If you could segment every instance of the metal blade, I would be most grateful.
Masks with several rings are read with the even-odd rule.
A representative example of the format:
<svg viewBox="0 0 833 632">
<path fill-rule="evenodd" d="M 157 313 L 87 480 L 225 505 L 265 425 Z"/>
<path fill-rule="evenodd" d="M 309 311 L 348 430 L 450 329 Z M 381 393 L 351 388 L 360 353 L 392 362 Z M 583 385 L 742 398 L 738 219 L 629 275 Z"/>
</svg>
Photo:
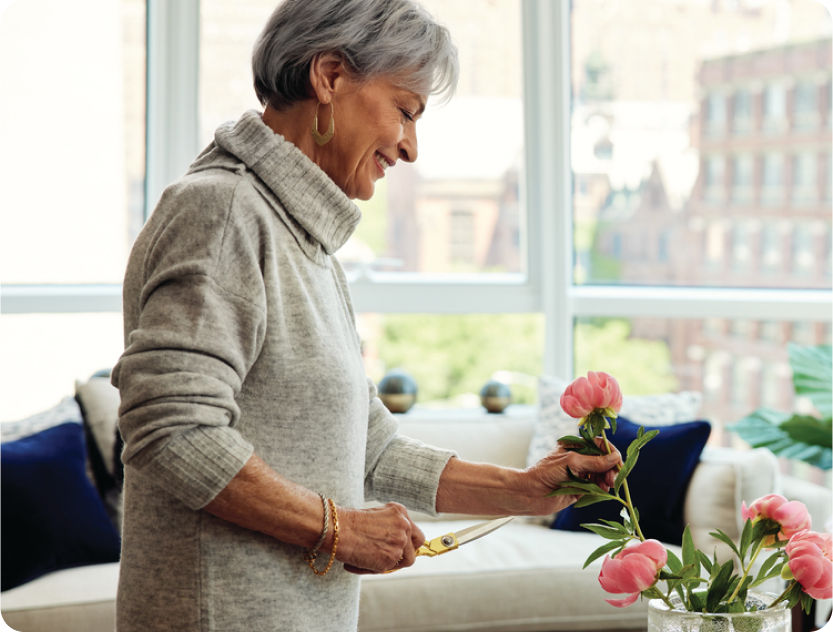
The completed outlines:
<svg viewBox="0 0 833 632">
<path fill-rule="evenodd" d="M 494 531 L 512 521 L 515 516 L 509 516 L 488 521 L 465 528 L 455 533 L 457 539 L 458 545 L 462 545 L 468 543 L 484 536 Z"/>
</svg>

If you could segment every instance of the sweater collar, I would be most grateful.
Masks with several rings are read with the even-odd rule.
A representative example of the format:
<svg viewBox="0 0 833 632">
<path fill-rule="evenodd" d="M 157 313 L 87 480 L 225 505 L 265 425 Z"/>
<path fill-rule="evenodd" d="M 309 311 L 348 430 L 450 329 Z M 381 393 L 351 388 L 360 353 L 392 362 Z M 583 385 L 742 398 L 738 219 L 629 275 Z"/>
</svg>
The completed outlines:
<svg viewBox="0 0 833 632">
<path fill-rule="evenodd" d="M 247 111 L 237 122 L 229 122 L 216 129 L 215 140 L 217 146 L 235 156 L 256 174 L 278 198 L 288 214 L 323 247 L 327 254 L 331 255 L 343 245 L 354 231 L 361 217 L 361 211 L 328 176 L 300 150 L 266 125 L 257 111 Z"/>
</svg>

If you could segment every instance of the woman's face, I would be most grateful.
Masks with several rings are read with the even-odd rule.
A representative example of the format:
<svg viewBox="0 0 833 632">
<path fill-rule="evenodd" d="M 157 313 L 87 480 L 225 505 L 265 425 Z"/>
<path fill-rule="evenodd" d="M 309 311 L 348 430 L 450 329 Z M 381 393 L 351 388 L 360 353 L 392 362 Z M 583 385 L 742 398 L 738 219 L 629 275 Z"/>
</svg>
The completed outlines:
<svg viewBox="0 0 833 632">
<path fill-rule="evenodd" d="M 417 159 L 417 141 L 415 125 L 425 107 L 426 97 L 398 86 L 390 78 L 377 78 L 363 82 L 344 80 L 333 95 L 335 134 L 331 141 L 317 149 L 316 162 L 345 193 L 349 198 L 366 200 L 372 198 L 376 180 L 383 177 L 387 169 L 400 159 L 411 162 Z M 325 131 L 329 122 L 330 108 L 322 103 L 319 107 L 319 130 Z"/>
</svg>

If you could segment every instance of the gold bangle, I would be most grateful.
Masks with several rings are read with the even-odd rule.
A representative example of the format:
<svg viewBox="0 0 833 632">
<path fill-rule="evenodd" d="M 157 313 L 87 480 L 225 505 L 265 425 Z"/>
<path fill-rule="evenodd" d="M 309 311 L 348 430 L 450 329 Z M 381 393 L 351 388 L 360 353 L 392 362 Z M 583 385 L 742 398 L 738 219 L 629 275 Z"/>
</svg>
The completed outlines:
<svg viewBox="0 0 833 632">
<path fill-rule="evenodd" d="M 305 556 L 306 561 L 313 572 L 319 576 L 323 576 L 327 574 L 333 566 L 335 559 L 339 537 L 339 528 L 338 517 L 335 505 L 333 499 L 327 499 L 332 517 L 333 527 L 333 542 L 328 561 L 326 567 L 320 571 L 314 566 L 317 558 L 317 552 L 308 552 Z"/>
</svg>

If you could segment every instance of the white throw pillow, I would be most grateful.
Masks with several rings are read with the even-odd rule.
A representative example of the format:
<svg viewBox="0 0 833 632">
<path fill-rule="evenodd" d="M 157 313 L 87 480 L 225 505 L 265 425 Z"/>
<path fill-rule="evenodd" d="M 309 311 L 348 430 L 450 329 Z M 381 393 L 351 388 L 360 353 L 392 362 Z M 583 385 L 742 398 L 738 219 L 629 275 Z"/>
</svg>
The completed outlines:
<svg viewBox="0 0 833 632">
<path fill-rule="evenodd" d="M 548 454 L 554 447 L 559 437 L 577 434 L 577 421 L 565 413 L 560 406 L 561 395 L 570 382 L 554 376 L 539 376 L 538 414 L 529 448 L 527 464 L 532 465 Z M 702 393 L 691 391 L 643 396 L 624 396 L 620 415 L 638 424 L 650 426 L 662 426 L 691 421 L 697 419 L 702 401 Z"/>
</svg>

